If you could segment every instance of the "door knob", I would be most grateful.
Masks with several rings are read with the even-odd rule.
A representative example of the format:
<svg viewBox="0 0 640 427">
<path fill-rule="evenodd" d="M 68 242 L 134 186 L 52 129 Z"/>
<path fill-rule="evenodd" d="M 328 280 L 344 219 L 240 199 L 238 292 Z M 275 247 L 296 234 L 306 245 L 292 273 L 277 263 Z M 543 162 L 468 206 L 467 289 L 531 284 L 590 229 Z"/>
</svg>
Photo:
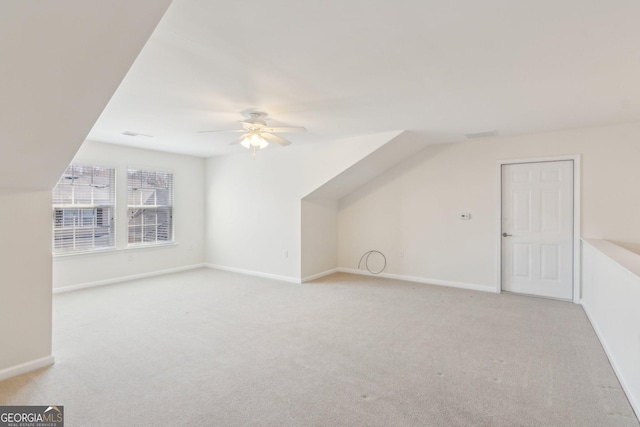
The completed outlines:
<svg viewBox="0 0 640 427">
<path fill-rule="evenodd" d="M 503 232 L 502 235 L 504 237 L 511 237 L 512 235 L 505 232 Z"/>
</svg>

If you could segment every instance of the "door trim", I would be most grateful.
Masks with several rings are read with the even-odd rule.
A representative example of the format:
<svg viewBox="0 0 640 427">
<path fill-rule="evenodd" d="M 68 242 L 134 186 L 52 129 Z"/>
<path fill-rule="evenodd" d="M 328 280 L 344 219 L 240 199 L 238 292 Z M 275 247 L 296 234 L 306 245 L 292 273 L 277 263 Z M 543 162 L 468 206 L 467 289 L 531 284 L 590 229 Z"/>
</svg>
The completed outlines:
<svg viewBox="0 0 640 427">
<path fill-rule="evenodd" d="M 495 293 L 501 293 L 502 273 L 502 240 L 501 236 L 502 228 L 502 166 L 509 164 L 532 163 L 559 161 L 565 161 L 569 160 L 573 161 L 573 274 L 573 303 L 580 303 L 581 299 L 581 247 L 580 243 L 581 235 L 581 157 L 580 153 L 575 155 L 564 155 L 544 157 L 505 159 L 497 161 L 497 220 L 495 233 L 497 253 L 496 260 L 496 276 Z"/>
</svg>

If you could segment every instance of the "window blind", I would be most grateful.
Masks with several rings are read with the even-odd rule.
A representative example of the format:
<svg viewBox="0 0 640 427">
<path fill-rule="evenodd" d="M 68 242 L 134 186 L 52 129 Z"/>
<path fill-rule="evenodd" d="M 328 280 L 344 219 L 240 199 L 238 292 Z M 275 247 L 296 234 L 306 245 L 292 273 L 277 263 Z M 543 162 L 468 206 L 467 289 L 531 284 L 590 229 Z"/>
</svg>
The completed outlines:
<svg viewBox="0 0 640 427">
<path fill-rule="evenodd" d="M 128 245 L 148 245 L 168 243 L 173 242 L 173 174 L 165 172 L 129 169 L 127 177 L 128 215 Z"/>
<path fill-rule="evenodd" d="M 115 247 L 115 169 L 102 167 L 71 164 L 67 168 L 55 187 L 52 195 L 53 217 L 53 253 L 58 254 L 90 251 Z"/>
</svg>

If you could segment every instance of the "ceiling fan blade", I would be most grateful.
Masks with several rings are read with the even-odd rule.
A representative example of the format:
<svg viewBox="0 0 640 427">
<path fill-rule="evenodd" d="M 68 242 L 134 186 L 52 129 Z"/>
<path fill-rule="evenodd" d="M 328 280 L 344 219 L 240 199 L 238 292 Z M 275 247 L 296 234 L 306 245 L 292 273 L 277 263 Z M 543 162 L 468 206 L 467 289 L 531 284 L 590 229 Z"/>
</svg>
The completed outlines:
<svg viewBox="0 0 640 427">
<path fill-rule="evenodd" d="M 262 130 L 266 132 L 279 133 L 291 133 L 302 132 L 306 132 L 306 128 L 302 127 L 293 126 L 289 127 L 266 127 Z"/>
<path fill-rule="evenodd" d="M 201 131 L 197 131 L 197 133 L 229 133 L 229 132 L 233 133 L 246 132 L 246 130 L 242 129 L 238 129 L 240 130 L 211 130 Z"/>
<path fill-rule="evenodd" d="M 261 135 L 266 141 L 276 143 L 282 146 L 286 146 L 291 144 L 291 142 L 276 135 L 275 135 L 268 133 L 262 133 Z"/>
<path fill-rule="evenodd" d="M 239 143 L 243 141 L 246 137 L 250 136 L 250 134 L 248 133 L 246 133 L 242 135 L 235 140 L 230 143 L 229 145 L 234 145 Z"/>
</svg>

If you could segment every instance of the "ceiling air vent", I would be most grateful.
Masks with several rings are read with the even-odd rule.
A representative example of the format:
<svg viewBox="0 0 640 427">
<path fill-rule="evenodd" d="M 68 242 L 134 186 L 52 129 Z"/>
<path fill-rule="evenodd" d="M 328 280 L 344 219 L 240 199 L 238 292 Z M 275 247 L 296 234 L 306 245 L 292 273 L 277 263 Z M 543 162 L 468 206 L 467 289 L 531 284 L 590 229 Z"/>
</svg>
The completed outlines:
<svg viewBox="0 0 640 427">
<path fill-rule="evenodd" d="M 486 131 L 473 133 L 469 133 L 465 135 L 467 138 L 472 139 L 485 138 L 490 137 L 497 136 L 498 133 L 497 130 L 493 130 L 489 131 Z"/>
<path fill-rule="evenodd" d="M 135 137 L 140 136 L 151 138 L 153 138 L 153 136 L 151 135 L 145 134 L 129 131 L 125 131 L 121 133 L 123 134 L 122 135 Z"/>
</svg>

